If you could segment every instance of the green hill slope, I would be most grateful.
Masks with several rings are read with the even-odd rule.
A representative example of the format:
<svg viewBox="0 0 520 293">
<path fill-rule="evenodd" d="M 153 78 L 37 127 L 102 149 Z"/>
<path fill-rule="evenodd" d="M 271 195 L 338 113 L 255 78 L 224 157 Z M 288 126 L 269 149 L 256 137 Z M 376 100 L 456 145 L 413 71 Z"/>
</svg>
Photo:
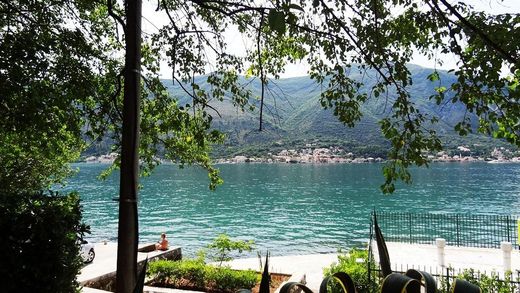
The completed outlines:
<svg viewBox="0 0 520 293">
<path fill-rule="evenodd" d="M 254 155 L 263 155 L 269 152 L 275 153 L 282 149 L 305 147 L 310 144 L 317 147 L 330 146 L 340 146 L 357 155 L 385 156 L 389 145 L 387 141 L 382 137 L 378 121 L 386 116 L 393 97 L 391 92 L 388 97 L 371 98 L 361 107 L 364 115 L 354 128 L 349 128 L 340 123 L 330 110 L 324 110 L 319 102 L 321 87 L 308 77 L 297 77 L 271 81 L 267 84 L 264 111 L 264 131 L 258 131 L 259 121 L 258 100 L 250 101 L 257 106 L 255 110 L 242 112 L 233 107 L 229 101 L 210 104 L 218 110 L 222 117 L 215 115 L 214 127 L 226 133 L 228 138 L 225 144 L 215 148 L 215 156 Z M 454 149 L 459 145 L 468 145 L 485 152 L 497 145 L 505 145 L 503 143 L 481 135 L 472 134 L 461 138 L 454 132 L 453 127 L 466 113 L 463 105 L 449 102 L 438 105 L 427 98 L 434 93 L 434 88 L 439 83 L 433 83 L 426 78 L 432 70 L 411 64 L 408 69 L 412 72 L 413 84 L 409 88 L 413 101 L 423 113 L 439 118 L 439 123 L 433 126 L 448 149 Z M 374 83 L 375 72 L 369 72 L 362 76 L 355 70 L 350 75 L 357 79 L 363 79 L 365 86 L 362 90 L 370 88 Z M 173 95 L 189 103 L 187 96 L 179 86 L 172 85 L 171 81 L 164 80 Z M 450 85 L 456 78 L 441 70 L 440 79 L 443 85 Z M 260 82 L 254 79 L 249 85 L 255 96 L 260 96 Z M 204 86 L 204 77 L 198 77 Z"/>
<path fill-rule="evenodd" d="M 324 110 L 320 105 L 319 101 L 322 88 L 308 77 L 297 77 L 271 81 L 267 84 L 264 107 L 264 130 L 259 132 L 259 99 L 252 99 L 249 103 L 257 107 L 252 111 L 239 111 L 231 102 L 229 96 L 222 102 L 210 101 L 210 105 L 216 109 L 220 115 L 213 113 L 213 127 L 227 134 L 226 142 L 214 148 L 214 157 L 229 157 L 237 155 L 259 156 L 278 152 L 283 149 L 298 149 L 306 146 L 319 147 L 338 146 L 358 156 L 386 157 L 389 144 L 382 136 L 378 122 L 388 114 L 393 97 L 392 92 L 387 96 L 369 99 L 362 107 L 363 117 L 354 128 L 345 127 L 333 114 L 331 110 Z M 448 101 L 439 105 L 427 98 L 434 93 L 434 89 L 439 83 L 433 83 L 426 78 L 433 70 L 410 64 L 409 69 L 412 74 L 413 84 L 408 89 L 416 106 L 424 113 L 432 117 L 438 117 L 439 121 L 433 127 L 441 138 L 446 149 L 454 150 L 461 145 L 469 146 L 477 154 L 487 154 L 496 146 L 510 146 L 503 142 L 482 135 L 472 134 L 461 138 L 454 130 L 454 125 L 465 116 L 465 107 L 461 104 L 454 104 Z M 181 104 L 192 103 L 191 99 L 178 84 L 168 80 L 162 81 L 172 95 L 180 100 Z M 365 86 L 360 90 L 365 91 L 374 84 L 375 72 L 368 72 L 362 75 L 353 68 L 350 76 L 364 82 Z M 258 80 L 246 80 L 243 76 L 241 82 L 247 83 L 255 97 L 259 98 L 261 86 Z M 107 153 L 110 143 L 105 141 L 88 150 L 87 155 Z M 440 80 L 444 86 L 449 86 L 456 77 L 440 70 Z M 204 88 L 209 89 L 204 76 L 196 77 L 196 82 Z"/>
</svg>

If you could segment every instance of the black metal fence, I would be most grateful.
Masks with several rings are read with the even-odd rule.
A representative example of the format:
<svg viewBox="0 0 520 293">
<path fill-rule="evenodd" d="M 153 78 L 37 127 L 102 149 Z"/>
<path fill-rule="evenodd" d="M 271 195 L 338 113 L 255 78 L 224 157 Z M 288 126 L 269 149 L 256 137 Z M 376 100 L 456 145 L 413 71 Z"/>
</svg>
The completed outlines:
<svg viewBox="0 0 520 293">
<path fill-rule="evenodd" d="M 447 245 L 487 248 L 499 248 L 502 241 L 506 241 L 511 242 L 516 249 L 518 249 L 518 217 L 513 216 L 491 215 L 436 214 L 423 213 L 425 214 L 390 212 L 372 212 L 376 213 L 378 222 L 386 241 L 393 242 L 415 243 L 422 244 L 435 244 L 435 238 L 444 238 Z"/>
<path fill-rule="evenodd" d="M 426 272 L 433 276 L 436 279 L 437 283 L 438 292 L 451 292 L 450 289 L 456 279 L 464 279 L 472 282 L 476 282 L 480 283 L 480 286 L 486 286 L 486 289 L 495 292 L 509 292 L 520 293 L 520 273 L 519 271 L 509 274 L 505 274 L 501 272 L 496 272 L 476 271 L 468 269 L 460 269 L 420 266 L 399 265 L 392 268 L 393 273 L 400 273 L 404 274 L 408 269 L 413 269 Z M 381 271 L 376 268 L 371 268 L 369 265 L 369 278 L 377 278 L 380 285 L 382 282 Z"/>
</svg>

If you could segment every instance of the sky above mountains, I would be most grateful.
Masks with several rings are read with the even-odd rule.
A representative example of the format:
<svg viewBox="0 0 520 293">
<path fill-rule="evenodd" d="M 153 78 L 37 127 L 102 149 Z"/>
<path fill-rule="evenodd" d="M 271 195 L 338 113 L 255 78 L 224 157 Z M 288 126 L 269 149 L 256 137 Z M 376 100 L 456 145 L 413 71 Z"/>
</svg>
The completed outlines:
<svg viewBox="0 0 520 293">
<path fill-rule="evenodd" d="M 476 9 L 494 14 L 511 13 L 520 13 L 520 0 L 462 0 Z M 143 1 L 143 14 L 142 27 L 145 37 L 149 34 L 156 33 L 159 29 L 169 22 L 168 17 L 163 13 L 156 12 L 157 1 Z M 228 52 L 241 56 L 245 55 L 246 50 L 254 49 L 256 45 L 253 41 L 243 38 L 236 28 L 230 28 L 225 33 L 225 37 L 228 42 Z M 443 60 L 443 65 L 434 64 L 436 62 L 418 53 L 415 53 L 410 63 L 429 68 L 437 67 L 436 68 L 448 70 L 456 67 L 457 61 L 454 56 L 450 55 L 438 54 L 437 58 Z M 286 65 L 285 73 L 280 74 L 282 78 L 302 76 L 307 75 L 309 67 L 306 61 L 302 61 Z M 161 63 L 161 68 L 160 72 L 161 78 L 171 79 L 171 70 L 165 59 Z M 459 2 L 453 0 L 449 2 Z M 211 67 L 207 69 L 211 72 Z"/>
</svg>

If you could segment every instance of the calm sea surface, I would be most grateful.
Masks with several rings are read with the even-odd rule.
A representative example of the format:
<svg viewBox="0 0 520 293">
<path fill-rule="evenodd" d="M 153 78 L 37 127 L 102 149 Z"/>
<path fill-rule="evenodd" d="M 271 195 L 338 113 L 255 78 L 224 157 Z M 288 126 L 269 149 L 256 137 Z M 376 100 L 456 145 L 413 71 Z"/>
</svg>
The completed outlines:
<svg viewBox="0 0 520 293">
<path fill-rule="evenodd" d="M 413 169 L 413 185 L 400 185 L 394 195 L 383 195 L 379 190 L 383 178 L 380 164 L 353 164 L 330 165 L 296 164 L 240 164 L 219 166 L 225 183 L 214 192 L 209 191 L 207 172 L 198 168 L 179 169 L 176 165 L 163 165 L 157 168 L 153 175 L 142 180 L 139 202 L 139 220 L 140 242 L 156 242 L 161 232 L 167 233 L 171 244 L 183 246 L 183 253 L 190 255 L 207 244 L 219 233 L 226 233 L 233 237 L 244 239 L 253 239 L 261 250 L 269 249 L 273 255 L 282 255 L 331 252 L 363 243 L 368 237 L 370 212 L 374 209 L 385 211 L 405 211 L 416 212 L 520 215 L 520 164 L 456 163 L 436 163 L 425 169 Z M 117 234 L 118 206 L 112 199 L 118 196 L 118 173 L 105 181 L 100 181 L 95 178 L 108 165 L 96 164 L 74 164 L 80 172 L 70 180 L 67 189 L 76 190 L 80 193 L 84 210 L 84 220 L 91 228 L 92 234 L 86 237 L 95 242 L 103 240 L 116 241 Z"/>
</svg>

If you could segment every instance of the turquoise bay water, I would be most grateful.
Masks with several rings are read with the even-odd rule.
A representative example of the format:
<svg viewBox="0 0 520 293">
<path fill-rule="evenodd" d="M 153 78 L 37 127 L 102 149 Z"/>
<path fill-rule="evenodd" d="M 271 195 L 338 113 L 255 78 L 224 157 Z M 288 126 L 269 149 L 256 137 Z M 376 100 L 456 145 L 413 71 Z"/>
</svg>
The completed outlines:
<svg viewBox="0 0 520 293">
<path fill-rule="evenodd" d="M 269 249 L 273 255 L 281 255 L 334 252 L 339 248 L 346 248 L 366 242 L 368 237 L 370 212 L 374 209 L 385 211 L 405 211 L 416 212 L 520 215 L 520 165 L 512 164 L 460 163 L 437 163 L 427 168 L 413 169 L 413 185 L 400 185 L 394 195 L 383 195 L 378 189 L 383 180 L 380 164 L 343 164 L 339 165 L 287 164 L 239 164 L 218 166 L 226 183 L 213 192 L 209 191 L 207 175 L 202 169 L 196 168 L 179 169 L 176 165 L 161 165 L 152 176 L 142 180 L 139 202 L 139 221 L 140 243 L 157 241 L 161 232 L 167 233 L 171 244 L 183 246 L 183 253 L 191 255 L 198 249 L 206 245 L 219 233 L 226 233 L 233 237 L 254 240 L 259 250 Z M 94 164 L 74 164 L 81 171 L 70 180 L 67 189 L 76 190 L 80 193 L 84 210 L 84 221 L 91 226 L 92 234 L 86 237 L 95 242 L 103 240 L 117 241 L 118 204 L 111 199 L 118 197 L 118 173 L 105 181 L 100 181 L 95 178 L 108 165 Z"/>
</svg>

